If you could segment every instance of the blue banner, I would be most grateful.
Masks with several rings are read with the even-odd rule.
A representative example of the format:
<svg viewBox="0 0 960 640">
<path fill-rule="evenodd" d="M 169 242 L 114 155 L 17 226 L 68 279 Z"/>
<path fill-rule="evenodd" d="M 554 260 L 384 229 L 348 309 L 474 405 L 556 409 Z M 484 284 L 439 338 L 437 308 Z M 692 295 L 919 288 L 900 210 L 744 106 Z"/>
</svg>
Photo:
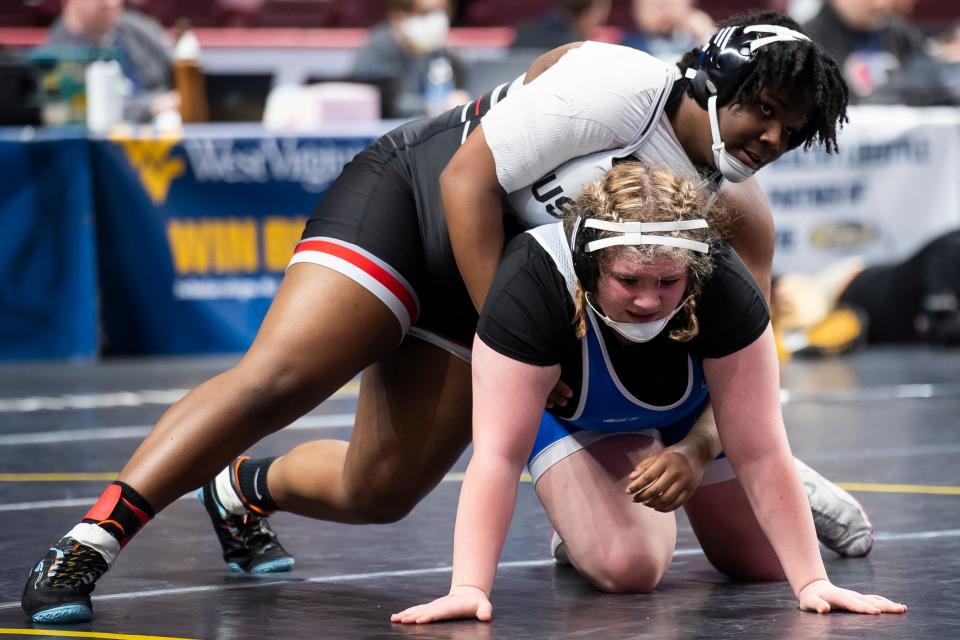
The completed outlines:
<svg viewBox="0 0 960 640">
<path fill-rule="evenodd" d="M 92 158 L 98 221 L 98 255 L 106 354 L 181 354 L 243 351 L 249 346 L 267 310 L 307 218 L 326 189 L 352 157 L 375 139 L 375 133 L 339 136 L 280 137 L 252 128 L 207 127 L 188 128 L 184 137 L 171 138 L 134 134 L 93 141 Z"/>
<path fill-rule="evenodd" d="M 40 137 L 21 138 L 19 129 L 0 132 L 0 300 L 0 360 L 66 359 L 91 359 L 97 354 L 97 294 L 95 282 L 94 221 L 87 141 L 82 131 L 60 133 L 41 133 Z"/>
</svg>

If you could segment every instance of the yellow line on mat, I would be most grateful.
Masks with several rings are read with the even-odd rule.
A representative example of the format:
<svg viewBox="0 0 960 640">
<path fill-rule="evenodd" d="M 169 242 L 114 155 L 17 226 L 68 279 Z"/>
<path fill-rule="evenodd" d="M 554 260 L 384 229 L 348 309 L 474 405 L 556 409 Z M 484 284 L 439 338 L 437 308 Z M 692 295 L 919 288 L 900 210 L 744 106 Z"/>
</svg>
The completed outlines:
<svg viewBox="0 0 960 640">
<path fill-rule="evenodd" d="M 65 637 L 98 638 L 112 640 L 192 640 L 188 638 L 177 638 L 173 637 L 129 634 L 101 632 L 90 632 L 72 631 L 49 629 L 28 629 L 0 628 L 0 635 L 26 635 L 52 637 Z"/>
<path fill-rule="evenodd" d="M 940 486 L 900 484 L 863 483 L 849 482 L 840 482 L 835 483 L 842 488 L 850 491 L 861 492 L 900 493 L 910 493 L 944 495 L 960 495 L 960 487 L 956 486 Z"/>
<path fill-rule="evenodd" d="M 109 481 L 114 480 L 118 477 L 118 472 L 78 472 L 76 473 L 0 473 L 0 482 L 64 482 L 87 481 Z"/>
</svg>

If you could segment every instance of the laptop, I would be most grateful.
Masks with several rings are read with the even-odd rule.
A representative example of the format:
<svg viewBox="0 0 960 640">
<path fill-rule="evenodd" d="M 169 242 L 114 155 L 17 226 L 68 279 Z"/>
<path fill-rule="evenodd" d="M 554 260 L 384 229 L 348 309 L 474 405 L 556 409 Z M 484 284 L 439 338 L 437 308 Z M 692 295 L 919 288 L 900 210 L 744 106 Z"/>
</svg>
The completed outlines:
<svg viewBox="0 0 960 640">
<path fill-rule="evenodd" d="M 273 84 L 273 73 L 214 73 L 206 72 L 204 77 L 210 122 L 261 122 L 267 99 Z"/>
</svg>

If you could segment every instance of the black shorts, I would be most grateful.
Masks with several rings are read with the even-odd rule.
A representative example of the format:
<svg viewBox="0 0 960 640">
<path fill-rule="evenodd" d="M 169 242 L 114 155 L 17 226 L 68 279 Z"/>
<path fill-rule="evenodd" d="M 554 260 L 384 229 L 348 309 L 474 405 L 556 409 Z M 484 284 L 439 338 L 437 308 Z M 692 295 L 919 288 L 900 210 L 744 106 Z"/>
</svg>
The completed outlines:
<svg viewBox="0 0 960 640">
<path fill-rule="evenodd" d="M 456 265 L 443 212 L 438 179 L 445 166 L 489 108 L 506 95 L 508 85 L 502 85 L 480 99 L 436 117 L 407 123 L 383 136 L 349 162 L 321 199 L 307 225 L 290 263 L 307 262 L 323 265 L 347 276 L 376 295 L 395 314 L 404 334 L 416 327 L 418 335 L 433 334 L 456 342 L 468 354 L 478 317 Z"/>
</svg>

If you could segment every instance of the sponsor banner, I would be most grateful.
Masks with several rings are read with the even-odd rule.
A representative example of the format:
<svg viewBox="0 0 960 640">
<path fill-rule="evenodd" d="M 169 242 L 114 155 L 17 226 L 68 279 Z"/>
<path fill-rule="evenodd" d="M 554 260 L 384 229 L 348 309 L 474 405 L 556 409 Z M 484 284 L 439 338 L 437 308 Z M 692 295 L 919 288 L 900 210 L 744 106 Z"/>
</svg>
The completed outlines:
<svg viewBox="0 0 960 640">
<path fill-rule="evenodd" d="M 189 128 L 184 138 L 122 132 L 92 143 L 98 217 L 99 264 L 106 354 L 175 354 L 243 351 L 249 346 L 273 297 L 305 223 L 326 188 L 354 155 L 374 140 L 378 132 L 347 137 L 281 137 L 241 128 L 237 136 L 226 134 L 223 127 Z"/>
<path fill-rule="evenodd" d="M 793 151 L 757 175 L 773 211 L 776 227 L 775 273 L 814 272 L 845 256 L 864 256 L 869 264 L 882 264 L 902 260 L 935 236 L 960 225 L 960 110 L 944 108 L 860 107 L 850 108 L 850 120 L 839 136 L 840 153 Z"/>
<path fill-rule="evenodd" d="M 23 131 L 30 138 L 20 138 L 21 131 L 10 129 L 0 133 L 0 311 L 0 360 L 91 359 L 97 354 L 97 298 L 95 280 L 94 222 L 87 141 L 79 130 L 75 134 Z"/>
</svg>

